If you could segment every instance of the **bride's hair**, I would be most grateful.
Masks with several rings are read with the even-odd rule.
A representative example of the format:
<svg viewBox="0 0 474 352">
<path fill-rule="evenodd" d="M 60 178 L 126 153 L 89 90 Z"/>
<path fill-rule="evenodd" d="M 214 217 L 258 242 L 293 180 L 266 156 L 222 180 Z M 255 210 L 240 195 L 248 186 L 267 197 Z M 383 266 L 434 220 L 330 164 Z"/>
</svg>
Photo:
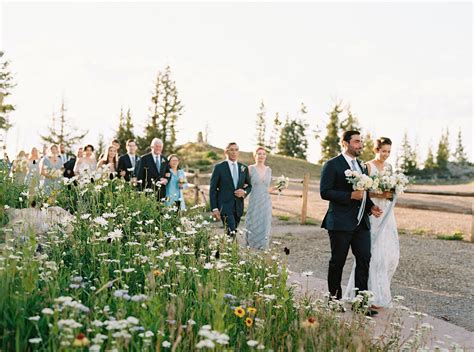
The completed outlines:
<svg viewBox="0 0 474 352">
<path fill-rule="evenodd" d="M 266 148 L 262 146 L 258 146 L 254 151 L 253 154 L 254 158 L 255 158 L 259 150 L 263 150 L 266 154 L 267 153 Z"/>
<path fill-rule="evenodd" d="M 392 145 L 392 141 L 389 138 L 385 137 L 381 137 L 377 139 L 375 143 L 374 150 L 375 152 L 379 151 L 382 147 L 384 145 Z"/>
</svg>

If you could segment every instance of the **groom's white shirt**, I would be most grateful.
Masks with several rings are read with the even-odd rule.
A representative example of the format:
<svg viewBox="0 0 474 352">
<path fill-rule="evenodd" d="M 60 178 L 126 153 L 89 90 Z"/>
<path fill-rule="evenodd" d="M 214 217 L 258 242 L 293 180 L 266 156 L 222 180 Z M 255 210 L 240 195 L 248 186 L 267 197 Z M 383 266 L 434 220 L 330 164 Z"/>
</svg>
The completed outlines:
<svg viewBox="0 0 474 352">
<path fill-rule="evenodd" d="M 342 153 L 343 156 L 351 169 L 352 171 L 352 159 L 356 161 L 356 169 L 358 170 L 353 170 L 354 171 L 359 171 L 357 172 L 362 173 L 362 169 L 361 171 L 359 164 L 357 162 L 356 158 L 354 158 L 350 156 L 345 153 Z"/>
</svg>

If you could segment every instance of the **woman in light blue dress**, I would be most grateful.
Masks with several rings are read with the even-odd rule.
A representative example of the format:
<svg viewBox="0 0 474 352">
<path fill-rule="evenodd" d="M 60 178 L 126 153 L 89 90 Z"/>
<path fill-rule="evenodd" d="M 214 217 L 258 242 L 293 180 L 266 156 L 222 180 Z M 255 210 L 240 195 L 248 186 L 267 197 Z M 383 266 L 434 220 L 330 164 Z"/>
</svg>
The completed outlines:
<svg viewBox="0 0 474 352">
<path fill-rule="evenodd" d="M 26 176 L 26 183 L 28 186 L 30 195 L 34 195 L 38 191 L 40 182 L 39 166 L 40 162 L 40 158 L 38 149 L 34 146 L 31 150 L 28 160 L 28 172 Z"/>
<path fill-rule="evenodd" d="M 59 149 L 57 145 L 54 144 L 50 146 L 48 155 L 44 156 L 41 162 L 40 168 L 40 172 L 43 177 L 44 175 L 44 181 L 43 185 L 45 194 L 50 195 L 52 191 L 60 188 L 60 183 L 63 178 L 61 168 L 62 170 L 63 164 L 61 159 L 59 156 Z"/>
<path fill-rule="evenodd" d="M 265 148 L 259 147 L 254 151 L 255 164 L 249 166 L 249 170 L 252 188 L 249 198 L 248 208 L 246 213 L 245 230 L 246 242 L 249 247 L 257 249 L 268 249 L 271 235 L 272 207 L 272 203 L 270 195 L 271 188 L 272 172 L 271 168 L 265 165 L 266 155 Z"/>
<path fill-rule="evenodd" d="M 186 209 L 183 192 L 184 189 L 188 188 L 188 185 L 184 171 L 182 169 L 178 169 L 179 163 L 179 157 L 175 154 L 173 154 L 168 157 L 170 169 L 170 177 L 169 181 L 166 186 L 166 195 L 167 201 L 164 203 L 169 206 L 172 205 L 176 205 L 178 209 L 182 210 Z"/>
</svg>

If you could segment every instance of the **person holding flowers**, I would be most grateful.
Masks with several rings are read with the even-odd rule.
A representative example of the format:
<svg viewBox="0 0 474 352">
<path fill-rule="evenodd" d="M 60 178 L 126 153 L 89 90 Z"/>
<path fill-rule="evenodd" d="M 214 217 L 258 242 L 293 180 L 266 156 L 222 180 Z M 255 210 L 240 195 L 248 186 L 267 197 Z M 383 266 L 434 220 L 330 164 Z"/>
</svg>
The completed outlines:
<svg viewBox="0 0 474 352">
<path fill-rule="evenodd" d="M 48 196 L 54 189 L 58 189 L 60 186 L 60 181 L 62 177 L 62 171 L 63 163 L 59 155 L 59 147 L 55 144 L 53 144 L 49 147 L 47 155 L 44 156 L 40 163 L 40 174 L 44 177 L 44 181 L 43 185 L 44 191 Z"/>
<path fill-rule="evenodd" d="M 250 182 L 252 187 L 252 191 L 249 196 L 249 200 L 245 224 L 245 234 L 247 245 L 252 248 L 259 249 L 268 249 L 271 231 L 272 211 L 272 204 L 270 196 L 272 175 L 272 171 L 270 167 L 265 165 L 266 155 L 266 151 L 264 147 L 260 146 L 253 152 L 255 164 L 249 166 Z"/>
<path fill-rule="evenodd" d="M 180 160 L 176 154 L 171 154 L 168 158 L 170 169 L 170 174 L 171 176 L 166 186 L 166 190 L 167 200 L 165 203 L 167 205 L 176 205 L 179 210 L 185 210 L 186 208 L 184 199 L 183 190 L 188 187 L 188 183 L 185 174 L 183 170 L 178 168 Z"/>
<path fill-rule="evenodd" d="M 24 184 L 27 175 L 28 169 L 28 161 L 27 156 L 24 150 L 20 150 L 16 158 L 13 162 L 11 172 L 12 172 L 12 176 L 16 183 L 19 184 Z"/>
<path fill-rule="evenodd" d="M 321 226 L 329 231 L 331 250 L 328 273 L 328 285 L 331 298 L 342 299 L 341 279 L 344 266 L 350 247 L 356 258 L 355 279 L 355 287 L 359 290 L 364 291 L 368 290 L 368 277 L 371 253 L 370 234 L 370 225 L 369 214 L 378 217 L 382 215 L 382 210 L 371 200 L 366 188 L 351 185 L 347 179 L 346 171 L 352 172 L 358 175 L 365 175 L 365 168 L 357 159 L 363 148 L 360 132 L 356 131 L 345 131 L 342 136 L 341 141 L 343 152 L 337 156 L 327 161 L 323 166 L 320 183 L 320 194 L 323 200 L 329 200 L 329 206 Z M 368 314 L 376 314 L 376 311 L 369 311 Z"/>
<path fill-rule="evenodd" d="M 376 155 L 374 159 L 366 163 L 368 174 L 373 181 L 370 197 L 373 201 L 383 212 L 383 216 L 376 218 L 370 217 L 370 232 L 371 254 L 368 282 L 368 290 L 374 293 L 374 297 L 371 300 L 372 308 L 390 307 L 392 299 L 390 290 L 391 280 L 395 272 L 398 265 L 400 253 L 397 226 L 394 212 L 393 210 L 397 194 L 402 192 L 408 181 L 404 175 L 394 173 L 392 166 L 386 162 L 391 153 L 391 147 L 392 143 L 390 138 L 382 137 L 376 140 L 374 151 Z M 355 267 L 353 267 L 346 290 L 345 296 L 352 299 L 354 295 Z"/>
</svg>

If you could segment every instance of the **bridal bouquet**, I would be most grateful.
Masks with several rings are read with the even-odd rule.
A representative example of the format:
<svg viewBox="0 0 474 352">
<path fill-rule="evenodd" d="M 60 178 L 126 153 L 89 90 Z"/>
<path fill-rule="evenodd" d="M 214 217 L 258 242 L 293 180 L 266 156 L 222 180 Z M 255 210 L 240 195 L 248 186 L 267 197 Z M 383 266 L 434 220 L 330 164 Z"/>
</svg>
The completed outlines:
<svg viewBox="0 0 474 352">
<path fill-rule="evenodd" d="M 26 173 L 28 169 L 28 161 L 26 158 L 22 158 L 17 160 L 16 160 L 13 165 L 12 172 L 15 173 Z"/>
<path fill-rule="evenodd" d="M 371 177 L 365 174 L 362 174 L 357 171 L 354 171 L 350 169 L 346 169 L 345 174 L 346 178 L 349 183 L 352 184 L 353 190 L 358 191 L 372 191 L 378 189 L 378 180 Z"/>
<path fill-rule="evenodd" d="M 61 169 L 49 169 L 45 166 L 46 171 L 47 175 L 48 178 L 55 179 L 62 177 L 63 173 L 63 170 Z"/>
<path fill-rule="evenodd" d="M 383 192 L 392 192 L 396 194 L 400 194 L 405 191 L 409 182 L 409 178 L 402 173 L 398 172 L 393 173 L 388 169 L 383 169 L 385 170 L 378 175 L 379 183 L 379 190 Z"/>
<path fill-rule="evenodd" d="M 275 186 L 275 187 L 280 194 L 284 188 L 285 189 L 288 188 L 289 184 L 289 178 L 282 175 L 276 179 Z"/>
</svg>

